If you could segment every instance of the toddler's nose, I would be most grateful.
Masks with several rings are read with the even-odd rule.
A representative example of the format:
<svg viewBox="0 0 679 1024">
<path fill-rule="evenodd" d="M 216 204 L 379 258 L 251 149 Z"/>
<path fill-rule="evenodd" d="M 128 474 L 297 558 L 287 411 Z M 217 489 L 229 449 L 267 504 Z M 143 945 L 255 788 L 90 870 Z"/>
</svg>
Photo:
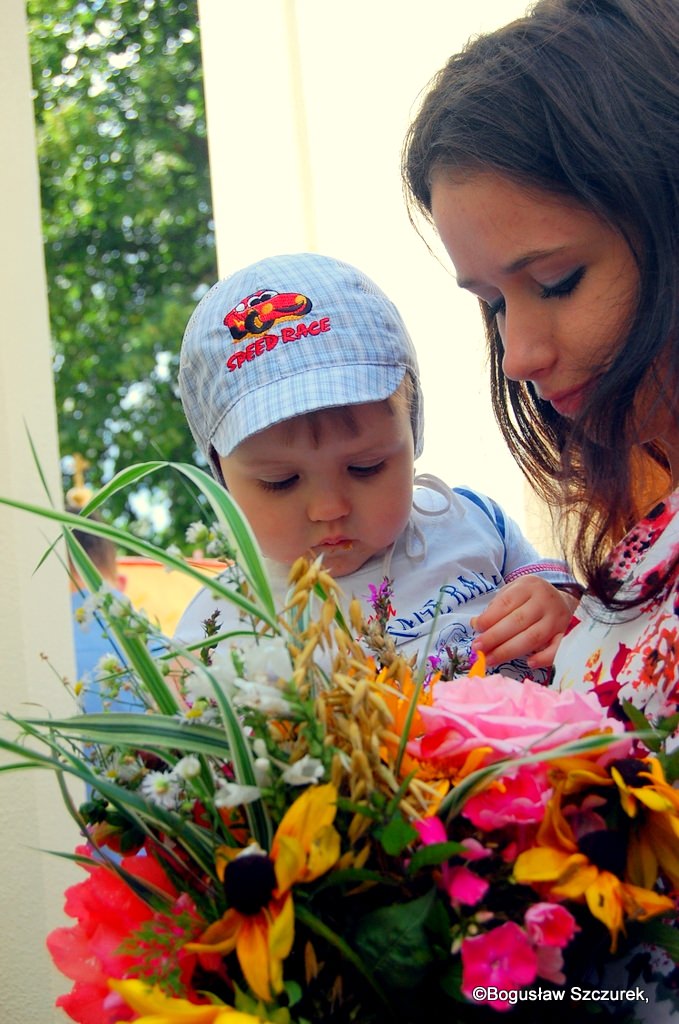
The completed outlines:
<svg viewBox="0 0 679 1024">
<path fill-rule="evenodd" d="M 339 486 L 329 487 L 325 486 L 315 491 L 308 501 L 307 514 L 310 520 L 314 522 L 330 522 L 346 517 L 350 510 L 350 503 L 348 497 Z"/>
</svg>

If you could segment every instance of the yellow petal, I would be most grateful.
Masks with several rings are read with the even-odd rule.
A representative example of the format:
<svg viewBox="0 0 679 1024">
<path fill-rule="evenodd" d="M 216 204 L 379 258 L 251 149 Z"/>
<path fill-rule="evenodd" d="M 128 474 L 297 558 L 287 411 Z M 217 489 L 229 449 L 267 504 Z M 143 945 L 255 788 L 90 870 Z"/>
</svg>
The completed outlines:
<svg viewBox="0 0 679 1024">
<path fill-rule="evenodd" d="M 289 954 L 292 948 L 294 940 L 294 910 L 292 897 L 288 895 L 271 921 L 269 932 L 269 960 L 272 990 L 277 993 L 283 989 L 283 962 Z"/>
<path fill-rule="evenodd" d="M 675 907 L 674 902 L 671 898 L 661 895 L 647 889 L 628 884 L 623 886 L 622 898 L 625 911 L 629 919 L 643 921 L 659 914 L 674 911 Z"/>
<path fill-rule="evenodd" d="M 647 826 L 645 832 L 654 855 L 663 873 L 667 875 L 673 890 L 679 890 L 679 821 L 675 818 L 663 815 L 653 814 L 651 822 Z"/>
<path fill-rule="evenodd" d="M 314 836 L 324 826 L 332 824 L 336 815 L 337 789 L 332 783 L 310 787 L 293 803 L 284 816 L 277 830 L 272 849 L 274 860 L 276 859 L 276 840 L 282 836 L 292 836 L 300 842 L 305 851 L 309 849 Z"/>
<path fill-rule="evenodd" d="M 239 929 L 244 918 L 236 909 L 230 908 L 224 914 L 221 919 L 211 924 L 201 935 L 199 940 L 186 944 L 185 948 L 191 952 L 202 952 L 227 954 L 235 948 Z"/>
<path fill-rule="evenodd" d="M 521 884 L 530 884 L 536 882 L 548 882 L 557 880 L 565 869 L 570 858 L 568 853 L 555 848 L 538 846 L 529 849 L 520 853 L 514 865 L 513 878 Z"/>
<path fill-rule="evenodd" d="M 236 951 L 241 968 L 250 988 L 263 1001 L 268 1002 L 272 1000 L 270 961 L 269 954 L 269 919 L 265 912 L 244 918 L 237 938 Z"/>
<path fill-rule="evenodd" d="M 306 853 L 298 839 L 294 836 L 278 835 L 275 843 L 274 866 L 278 892 L 282 894 L 288 891 L 292 885 L 303 877 L 306 865 Z"/>
<path fill-rule="evenodd" d="M 151 986 L 139 980 L 118 980 L 110 979 L 108 983 L 110 988 L 117 992 L 136 1013 L 145 1015 L 137 1018 L 138 1023 L 153 1020 L 154 1024 L 215 1024 L 218 1016 L 222 1016 L 224 1007 L 207 1005 L 199 1006 L 186 1000 L 166 996 L 158 986 Z M 230 1021 L 237 1024 L 231 1016 Z"/>
<path fill-rule="evenodd" d="M 648 841 L 647 835 L 643 834 L 637 835 L 632 835 L 629 840 L 626 867 L 626 878 L 633 884 L 648 889 L 654 885 L 658 876 L 658 861 L 652 843 Z"/>
<path fill-rule="evenodd" d="M 311 843 L 304 878 L 309 881 L 315 879 L 329 870 L 338 860 L 340 853 L 340 835 L 332 825 L 328 825 L 318 832 Z"/>
<path fill-rule="evenodd" d="M 591 913 L 605 924 L 611 934 L 611 942 L 610 951 L 614 953 L 617 948 L 618 936 L 623 924 L 622 884 L 616 876 L 606 871 L 601 871 L 593 882 L 588 887 L 585 894 L 586 901 Z"/>
<path fill-rule="evenodd" d="M 637 800 L 651 810 L 664 813 L 673 811 L 673 802 L 664 794 L 650 787 L 642 787 L 634 790 L 634 794 Z"/>
<path fill-rule="evenodd" d="M 485 677 L 487 673 L 486 660 L 484 652 L 479 650 L 477 651 L 475 660 L 468 672 L 468 677 Z"/>
</svg>

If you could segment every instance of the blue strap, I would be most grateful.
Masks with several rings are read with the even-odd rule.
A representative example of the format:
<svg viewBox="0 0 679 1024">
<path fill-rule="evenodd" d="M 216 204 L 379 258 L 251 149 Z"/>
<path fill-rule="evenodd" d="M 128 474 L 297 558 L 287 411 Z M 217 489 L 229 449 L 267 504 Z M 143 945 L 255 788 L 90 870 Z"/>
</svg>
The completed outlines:
<svg viewBox="0 0 679 1024">
<path fill-rule="evenodd" d="M 506 523 L 503 511 L 499 505 L 491 498 L 484 498 L 476 492 L 466 488 L 460 487 L 453 487 L 453 492 L 466 498 L 484 512 L 493 524 L 497 531 L 502 541 L 504 551 L 502 569 L 502 574 L 504 578 L 507 553 L 506 544 Z"/>
</svg>

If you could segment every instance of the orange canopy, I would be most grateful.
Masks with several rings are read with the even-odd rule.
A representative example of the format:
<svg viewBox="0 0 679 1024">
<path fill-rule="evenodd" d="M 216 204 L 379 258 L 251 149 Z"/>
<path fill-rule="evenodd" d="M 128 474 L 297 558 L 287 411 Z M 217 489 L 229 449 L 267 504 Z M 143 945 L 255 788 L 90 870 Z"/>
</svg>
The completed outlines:
<svg viewBox="0 0 679 1024">
<path fill-rule="evenodd" d="M 172 636 L 183 611 L 201 586 L 199 581 L 177 570 L 168 570 L 160 562 L 140 557 L 124 556 L 118 558 L 117 562 L 121 588 L 136 608 L 145 612 L 149 619 L 160 624 L 162 630 L 167 636 Z M 187 559 L 188 564 L 201 570 L 208 576 L 213 577 L 224 570 L 225 563 L 214 559 Z"/>
</svg>

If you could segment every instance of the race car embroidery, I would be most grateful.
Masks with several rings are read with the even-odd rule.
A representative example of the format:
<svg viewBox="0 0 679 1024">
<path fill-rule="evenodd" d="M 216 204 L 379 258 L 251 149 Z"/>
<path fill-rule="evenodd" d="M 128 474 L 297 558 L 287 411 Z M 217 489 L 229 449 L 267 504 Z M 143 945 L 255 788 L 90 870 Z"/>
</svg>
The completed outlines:
<svg viewBox="0 0 679 1024">
<path fill-rule="evenodd" d="M 298 293 L 280 293 L 270 289 L 262 289 L 243 299 L 226 314 L 223 322 L 229 329 L 235 344 L 247 337 L 260 335 L 269 331 L 277 323 L 302 317 L 312 309 L 312 301 L 307 297 Z"/>
</svg>

